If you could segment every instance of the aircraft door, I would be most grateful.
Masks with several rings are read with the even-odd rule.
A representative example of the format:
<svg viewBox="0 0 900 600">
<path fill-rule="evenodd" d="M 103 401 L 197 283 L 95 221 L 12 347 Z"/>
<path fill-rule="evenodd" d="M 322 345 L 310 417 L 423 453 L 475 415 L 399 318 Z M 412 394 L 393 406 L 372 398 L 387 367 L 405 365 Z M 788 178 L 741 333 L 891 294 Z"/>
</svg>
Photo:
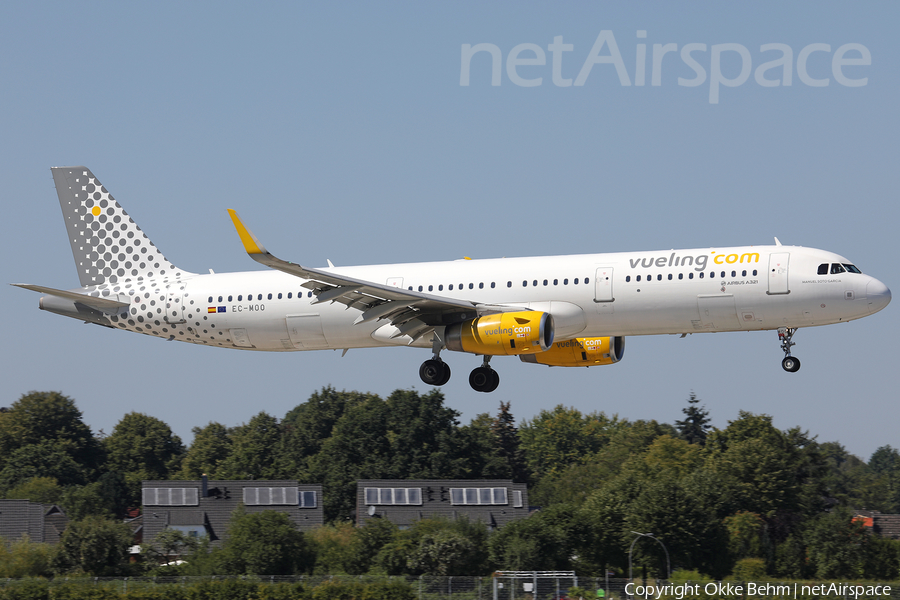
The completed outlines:
<svg viewBox="0 0 900 600">
<path fill-rule="evenodd" d="M 790 254 L 786 252 L 782 253 L 772 253 L 769 258 L 768 279 L 768 294 L 773 295 L 786 294 L 790 293 L 788 276 L 789 258 Z"/>
<path fill-rule="evenodd" d="M 698 296 L 698 305 L 701 327 L 705 330 L 731 331 L 740 329 L 740 323 L 737 314 L 734 295 L 704 295 Z"/>
<path fill-rule="evenodd" d="M 329 346 L 324 334 L 320 314 L 315 314 L 293 315 L 287 315 L 285 319 L 289 337 L 295 348 L 304 350 L 315 349 L 327 349 Z"/>
<path fill-rule="evenodd" d="M 613 267 L 597 267 L 595 274 L 595 294 L 594 303 L 608 303 L 614 301 L 613 290 Z"/>
<path fill-rule="evenodd" d="M 166 310 L 164 320 L 170 324 L 179 324 L 185 322 L 184 313 L 184 291 L 187 284 L 180 282 L 167 284 L 166 289 Z"/>
</svg>

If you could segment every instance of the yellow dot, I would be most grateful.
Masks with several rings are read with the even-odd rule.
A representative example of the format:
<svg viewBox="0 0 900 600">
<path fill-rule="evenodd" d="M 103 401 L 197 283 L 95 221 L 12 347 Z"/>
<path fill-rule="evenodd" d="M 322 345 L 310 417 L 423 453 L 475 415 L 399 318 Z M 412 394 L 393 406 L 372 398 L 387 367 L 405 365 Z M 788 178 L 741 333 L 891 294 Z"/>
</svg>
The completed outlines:
<svg viewBox="0 0 900 600">
<path fill-rule="evenodd" d="M 92 209 L 92 214 L 95 216 L 99 216 L 101 212 L 101 208 L 98 206 L 94 206 Z"/>
</svg>

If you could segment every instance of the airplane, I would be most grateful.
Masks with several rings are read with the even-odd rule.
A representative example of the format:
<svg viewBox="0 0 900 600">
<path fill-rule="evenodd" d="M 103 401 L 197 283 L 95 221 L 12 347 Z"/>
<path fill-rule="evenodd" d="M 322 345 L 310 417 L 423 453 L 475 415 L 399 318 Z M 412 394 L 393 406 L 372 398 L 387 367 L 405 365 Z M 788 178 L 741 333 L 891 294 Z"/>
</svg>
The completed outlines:
<svg viewBox="0 0 900 600">
<path fill-rule="evenodd" d="M 499 376 L 489 363 L 494 356 L 517 356 L 526 363 L 564 367 L 606 366 L 623 360 L 626 336 L 776 330 L 783 353 L 782 369 L 796 373 L 801 363 L 791 352 L 798 328 L 841 323 L 874 314 L 890 304 L 891 292 L 883 282 L 861 272 L 850 260 L 831 252 L 804 247 L 776 245 L 453 261 L 342 267 L 312 268 L 277 258 L 268 252 L 233 210 L 227 210 L 247 254 L 269 270 L 202 274 L 188 272 L 169 262 L 86 166 L 51 168 L 81 285 L 69 291 L 28 284 L 11 284 L 41 293 L 40 309 L 107 327 L 206 346 L 261 351 L 288 351 L 403 346 L 431 349 L 432 356 L 418 369 L 422 382 L 439 387 L 449 381 L 452 372 L 440 354 L 445 350 L 477 355 L 483 362 L 470 372 L 469 383 L 476 392 L 492 392 L 499 386 Z"/>
</svg>

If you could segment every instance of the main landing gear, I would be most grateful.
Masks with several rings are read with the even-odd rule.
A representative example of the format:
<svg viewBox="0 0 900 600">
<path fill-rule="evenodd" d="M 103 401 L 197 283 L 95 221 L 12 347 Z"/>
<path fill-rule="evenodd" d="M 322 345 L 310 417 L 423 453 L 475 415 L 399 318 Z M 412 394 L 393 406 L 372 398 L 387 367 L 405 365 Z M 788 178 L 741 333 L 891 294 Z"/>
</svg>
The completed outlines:
<svg viewBox="0 0 900 600">
<path fill-rule="evenodd" d="M 798 328 L 785 328 L 783 327 L 778 329 L 778 334 L 781 345 L 781 349 L 785 352 L 785 357 L 782 362 L 783 369 L 788 372 L 797 372 L 800 368 L 800 361 L 791 355 L 790 348 L 796 344 L 791 341 L 794 334 Z"/>
<path fill-rule="evenodd" d="M 470 386 L 476 391 L 488 393 L 493 391 L 498 387 L 500 379 L 498 373 L 489 366 L 491 356 L 485 356 L 482 366 L 476 368 L 470 373 L 469 380 Z"/>
<path fill-rule="evenodd" d="M 449 381 L 451 374 L 450 367 L 437 356 L 422 363 L 419 370 L 419 374 L 422 381 L 428 385 L 441 386 L 445 384 Z"/>
</svg>

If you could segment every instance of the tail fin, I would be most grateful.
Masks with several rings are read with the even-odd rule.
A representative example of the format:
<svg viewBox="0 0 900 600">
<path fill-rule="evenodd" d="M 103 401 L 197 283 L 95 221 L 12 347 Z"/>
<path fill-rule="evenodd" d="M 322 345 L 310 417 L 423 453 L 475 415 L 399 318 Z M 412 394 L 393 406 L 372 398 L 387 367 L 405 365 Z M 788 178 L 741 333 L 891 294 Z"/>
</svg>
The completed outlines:
<svg viewBox="0 0 900 600">
<path fill-rule="evenodd" d="M 51 168 L 81 284 L 86 287 L 157 277 L 175 279 L 186 273 L 169 262 L 88 169 L 84 166 Z"/>
</svg>

